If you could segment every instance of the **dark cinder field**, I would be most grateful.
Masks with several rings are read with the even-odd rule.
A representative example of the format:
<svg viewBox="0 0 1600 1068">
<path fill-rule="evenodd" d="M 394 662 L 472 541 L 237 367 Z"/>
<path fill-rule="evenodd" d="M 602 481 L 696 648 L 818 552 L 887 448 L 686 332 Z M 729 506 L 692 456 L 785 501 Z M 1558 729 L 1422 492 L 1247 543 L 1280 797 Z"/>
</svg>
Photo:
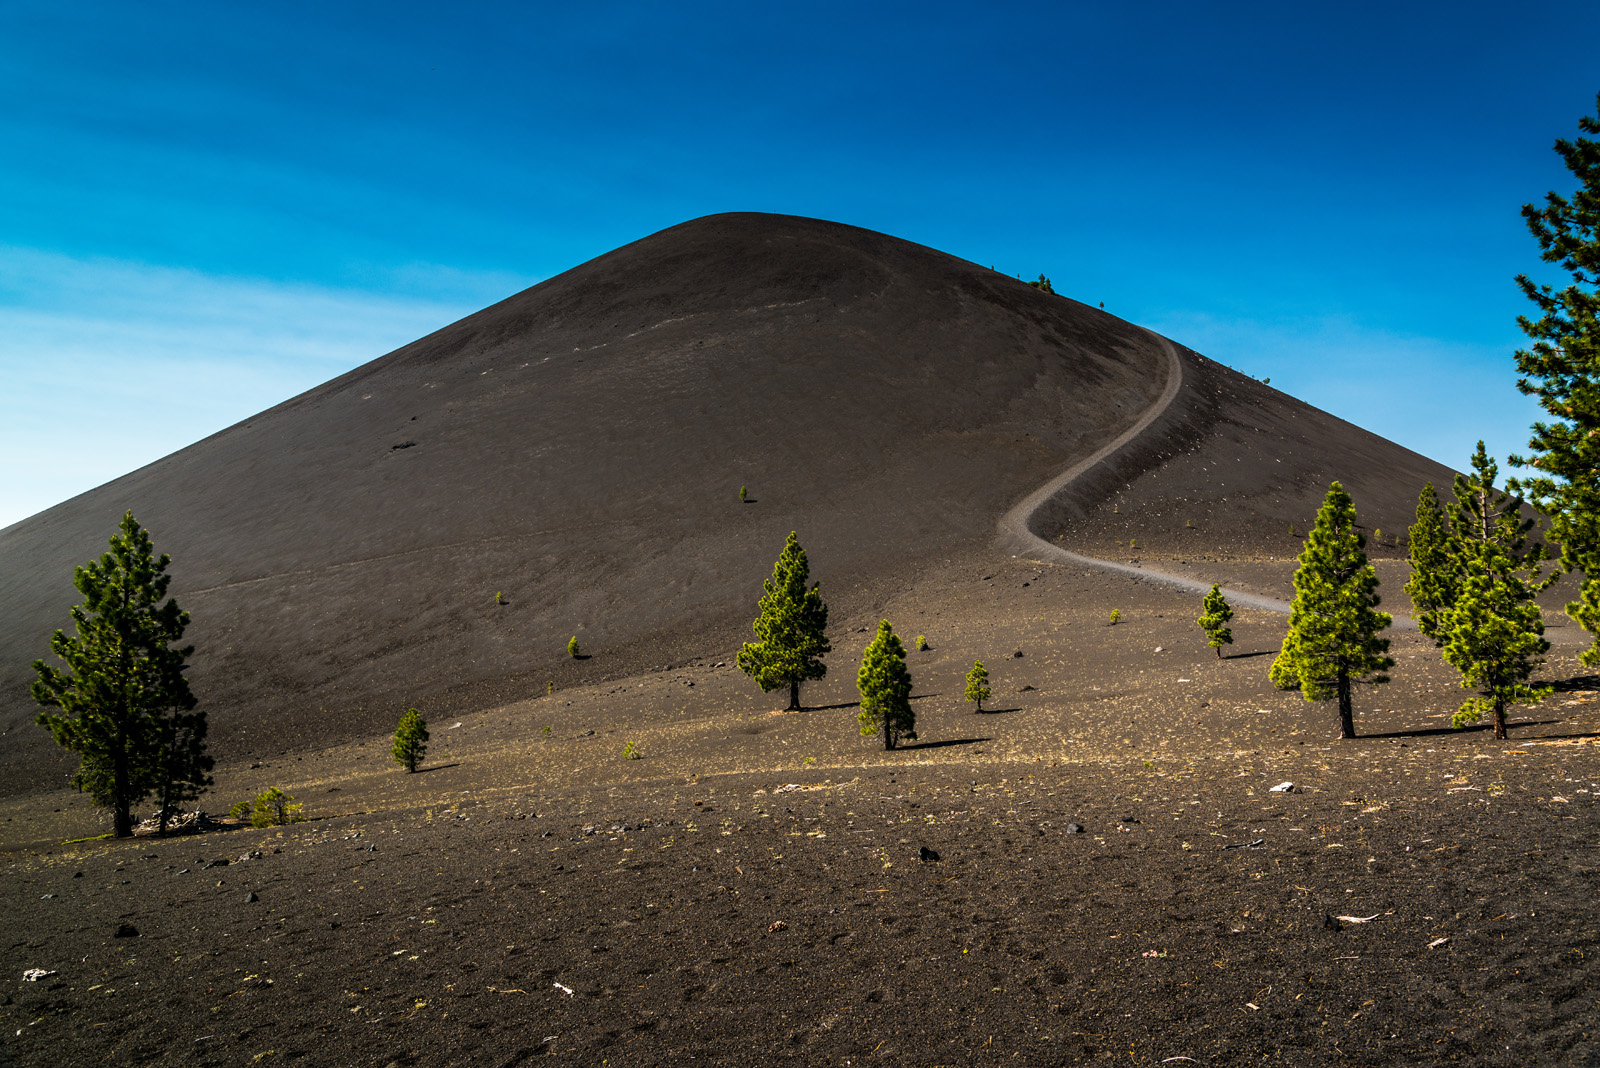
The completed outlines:
<svg viewBox="0 0 1600 1068">
<path fill-rule="evenodd" d="M 1398 637 L 1395 682 L 1360 694 L 1358 741 L 1338 743 L 1335 711 L 1271 689 L 1264 677 L 1282 617 L 1241 612 L 1229 660 L 1202 645 L 1192 599 L 1119 577 L 1012 563 L 984 568 L 961 560 L 884 599 L 883 613 L 934 648 L 913 654 L 919 742 L 890 754 L 854 733 L 851 673 L 869 618 L 838 621 L 831 677 L 806 691 L 807 712 L 783 715 L 728 664 L 733 651 L 467 716 L 433 719 L 428 770 L 411 776 L 389 761 L 387 736 L 314 751 L 269 751 L 219 773 L 219 804 L 279 784 L 306 802 L 311 821 L 276 831 L 239 830 L 174 840 L 56 845 L 98 826 L 83 801 L 65 793 L 11 799 L 1 809 L 8 842 L 0 902 L 16 923 L 4 951 L 6 1063 L 216 1064 L 454 1065 L 747 1063 L 769 1059 L 808 1064 L 1157 1064 L 1180 1055 L 1204 1064 L 1586 1064 L 1594 1061 L 1599 681 L 1582 679 L 1568 649 L 1550 665 L 1564 691 L 1514 718 L 1510 742 L 1446 727 L 1460 691 L 1422 638 Z M 959 700 L 959 675 L 976 655 L 992 668 L 995 698 L 982 716 Z M 30 966 L 58 972 L 38 984 L 15 981 Z"/>
</svg>

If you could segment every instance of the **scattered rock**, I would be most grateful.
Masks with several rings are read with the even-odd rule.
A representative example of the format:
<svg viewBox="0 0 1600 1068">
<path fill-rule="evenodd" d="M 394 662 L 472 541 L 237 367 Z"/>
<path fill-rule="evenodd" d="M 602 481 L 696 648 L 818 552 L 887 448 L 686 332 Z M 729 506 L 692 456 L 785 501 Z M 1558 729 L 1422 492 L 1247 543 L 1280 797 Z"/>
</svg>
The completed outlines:
<svg viewBox="0 0 1600 1068">
<path fill-rule="evenodd" d="M 249 904 L 258 902 L 260 897 L 254 892 L 248 892 L 245 898 L 245 903 Z"/>
<path fill-rule="evenodd" d="M 56 970 L 47 970 L 36 968 L 25 969 L 22 977 L 25 982 L 36 982 L 43 978 L 58 974 Z"/>
<path fill-rule="evenodd" d="M 74 873 L 73 878 L 77 879 L 78 878 L 82 878 L 84 873 L 82 871 L 78 871 Z"/>
<path fill-rule="evenodd" d="M 1068 834 L 1080 834 L 1085 833 L 1085 829 L 1079 824 L 1075 822 L 1071 822 L 1067 825 L 1066 832 Z"/>
<path fill-rule="evenodd" d="M 596 833 L 596 828 L 591 824 L 581 828 L 581 834 L 587 836 L 592 835 Z"/>
<path fill-rule="evenodd" d="M 1157 646 L 1154 650 L 1155 653 L 1160 653 L 1164 651 L 1163 647 Z"/>
<path fill-rule="evenodd" d="M 1269 792 L 1286 793 L 1290 793 L 1294 791 L 1294 783 L 1286 781 L 1270 788 Z"/>
<path fill-rule="evenodd" d="M 1342 930 L 1342 924 L 1330 914 L 1325 914 L 1320 925 L 1324 930 L 1337 931 Z"/>
<path fill-rule="evenodd" d="M 1034 691 L 1036 689 L 1032 684 L 1021 686 L 1017 691 L 1019 693 Z"/>
<path fill-rule="evenodd" d="M 786 930 L 789 924 L 782 920 L 776 920 L 767 927 L 768 932 L 776 932 Z"/>
<path fill-rule="evenodd" d="M 1024 654 L 1021 649 L 1015 651 L 1012 655 L 1013 658 L 1023 658 Z"/>
<path fill-rule="evenodd" d="M 138 937 L 140 933 L 138 929 L 131 924 L 123 923 L 118 925 L 114 933 L 114 937 L 119 938 L 125 938 Z"/>
<path fill-rule="evenodd" d="M 941 856 L 937 851 L 922 845 L 919 849 L 919 861 L 926 863 L 937 862 L 941 860 Z"/>
<path fill-rule="evenodd" d="M 57 895 L 53 893 L 49 893 L 42 896 L 41 900 L 46 900 L 53 899 L 57 897 Z"/>
</svg>

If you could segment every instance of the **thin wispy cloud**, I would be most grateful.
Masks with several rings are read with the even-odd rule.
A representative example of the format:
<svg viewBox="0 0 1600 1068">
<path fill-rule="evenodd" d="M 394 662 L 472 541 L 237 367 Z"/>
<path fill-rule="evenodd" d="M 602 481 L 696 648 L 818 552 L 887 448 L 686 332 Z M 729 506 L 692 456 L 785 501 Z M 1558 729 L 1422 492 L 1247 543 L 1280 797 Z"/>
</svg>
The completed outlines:
<svg viewBox="0 0 1600 1068">
<path fill-rule="evenodd" d="M 1270 377 L 1273 387 L 1458 470 L 1464 467 L 1480 437 L 1507 472 L 1506 454 L 1526 451 L 1529 427 L 1541 414 L 1535 402 L 1515 390 L 1514 339 L 1500 347 L 1394 333 L 1338 316 L 1287 320 L 1227 319 L 1185 311 L 1143 324 L 1256 379 Z"/>
<path fill-rule="evenodd" d="M 27 248 L 0 248 L 0 528 L 117 477 L 437 329 L 527 284 L 524 280 L 415 265 L 376 279 L 384 289 L 352 290 L 213 276 L 191 270 L 106 259 L 79 259 Z M 445 296 L 435 299 L 416 295 L 432 288 Z"/>
</svg>

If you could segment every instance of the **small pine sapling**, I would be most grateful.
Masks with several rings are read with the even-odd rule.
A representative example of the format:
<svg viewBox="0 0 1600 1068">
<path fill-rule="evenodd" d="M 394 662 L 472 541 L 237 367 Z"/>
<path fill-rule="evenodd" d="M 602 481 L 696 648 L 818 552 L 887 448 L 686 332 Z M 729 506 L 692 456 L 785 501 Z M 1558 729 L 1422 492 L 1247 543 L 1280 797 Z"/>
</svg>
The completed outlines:
<svg viewBox="0 0 1600 1068">
<path fill-rule="evenodd" d="M 630 740 L 625 743 L 623 754 L 624 759 L 633 760 L 637 760 L 642 758 L 642 751 Z"/>
<path fill-rule="evenodd" d="M 553 695 L 555 691 L 555 686 L 553 680 L 547 681 L 547 695 Z"/>
<path fill-rule="evenodd" d="M 916 649 L 919 651 L 928 651 L 930 648 L 929 644 L 925 636 L 918 634 L 916 641 Z"/>
<path fill-rule="evenodd" d="M 254 801 L 251 817 L 251 825 L 255 828 L 275 827 L 303 821 L 303 805 L 294 801 L 293 797 L 275 786 L 260 794 Z"/>
<path fill-rule="evenodd" d="M 1232 644 L 1233 638 L 1227 624 L 1233 616 L 1233 611 L 1222 593 L 1218 584 L 1213 584 L 1203 601 L 1203 613 L 1197 620 L 1197 624 L 1207 636 L 1208 644 L 1216 650 L 1217 658 L 1222 659 L 1221 647 L 1226 644 Z"/>
<path fill-rule="evenodd" d="M 964 700 L 976 702 L 975 712 L 979 713 L 983 711 L 982 702 L 991 696 L 991 691 L 988 685 L 988 674 L 983 664 L 979 660 L 975 660 L 972 667 L 966 675 L 965 680 Z"/>
<path fill-rule="evenodd" d="M 570 658 L 576 659 L 580 656 L 579 648 L 579 644 L 576 636 L 572 636 L 567 645 L 567 651 Z"/>
<path fill-rule="evenodd" d="M 502 605 L 505 603 L 502 591 L 497 591 L 495 595 L 495 603 L 498 605 Z"/>
<path fill-rule="evenodd" d="M 1122 615 L 1118 609 L 1111 609 L 1109 616 L 1109 624 L 1114 626 L 1120 622 L 1122 618 Z"/>
<path fill-rule="evenodd" d="M 858 718 L 860 733 L 864 736 L 882 733 L 885 750 L 893 750 L 901 739 L 915 739 L 915 714 L 909 703 L 912 681 L 906 665 L 903 645 L 887 620 L 882 620 L 875 636 L 864 651 L 856 683 L 861 696 Z"/>
<path fill-rule="evenodd" d="M 739 489 L 739 498 L 742 503 L 747 503 L 748 499 L 747 487 L 745 485 L 741 485 Z"/>
<path fill-rule="evenodd" d="M 251 801 L 247 800 L 240 800 L 230 807 L 228 814 L 229 818 L 237 820 L 248 820 L 251 816 L 253 809 L 253 805 Z"/>
<path fill-rule="evenodd" d="M 411 708 L 400 719 L 393 741 L 392 756 L 395 761 L 405 766 L 408 773 L 414 773 L 425 754 L 429 737 L 424 718 L 417 709 Z"/>
</svg>

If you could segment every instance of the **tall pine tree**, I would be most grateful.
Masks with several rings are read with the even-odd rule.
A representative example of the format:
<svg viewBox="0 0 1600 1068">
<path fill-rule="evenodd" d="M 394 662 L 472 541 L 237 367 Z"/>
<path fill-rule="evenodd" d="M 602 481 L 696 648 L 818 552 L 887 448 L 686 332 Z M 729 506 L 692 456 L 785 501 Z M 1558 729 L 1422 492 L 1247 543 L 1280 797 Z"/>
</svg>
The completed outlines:
<svg viewBox="0 0 1600 1068">
<path fill-rule="evenodd" d="M 1444 643 L 1440 621 L 1443 612 L 1455 604 L 1459 591 L 1458 563 L 1454 549 L 1450 524 L 1432 483 L 1427 482 L 1419 495 L 1415 520 L 1408 533 L 1411 576 L 1404 588 L 1414 607 L 1419 630 L 1441 647 Z"/>
<path fill-rule="evenodd" d="M 824 678 L 827 670 L 822 658 L 832 649 L 825 633 L 829 611 L 821 598 L 819 584 L 806 585 L 809 573 L 805 552 L 799 545 L 795 531 L 790 533 L 770 578 L 763 583 L 764 594 L 759 602 L 759 617 L 751 624 L 759 641 L 745 644 L 736 658 L 739 667 L 767 693 L 788 684 L 790 691 L 789 710 L 800 710 L 800 682 Z"/>
<path fill-rule="evenodd" d="M 881 733 L 885 750 L 893 750 L 900 740 L 916 740 L 915 715 L 909 701 L 912 685 L 904 648 L 888 620 L 882 620 L 876 634 L 864 651 L 857 682 L 861 700 L 858 721 L 863 737 Z"/>
<path fill-rule="evenodd" d="M 1529 458 L 1511 457 L 1512 464 L 1534 468 L 1539 473 L 1515 486 L 1551 519 L 1550 535 L 1561 544 L 1563 567 L 1584 572 L 1579 600 L 1566 605 L 1569 616 L 1596 639 L 1581 657 L 1586 665 L 1600 664 L 1600 141 L 1580 136 L 1573 140 L 1556 140 L 1555 149 L 1580 185 L 1570 198 L 1549 191 L 1542 206 L 1526 204 L 1521 211 L 1546 263 L 1559 264 L 1571 277 L 1571 284 L 1559 290 L 1519 274 L 1516 282 L 1539 312 L 1537 319 L 1519 315 L 1518 324 L 1533 342 L 1531 349 L 1516 352 L 1519 390 L 1536 397 L 1551 421 L 1533 424 Z M 1579 118 L 1580 132 L 1600 135 L 1600 98 L 1597 94 L 1597 115 Z"/>
<path fill-rule="evenodd" d="M 1506 705 L 1537 702 L 1552 691 L 1528 682 L 1550 647 L 1535 598 L 1556 576 L 1540 578 L 1540 566 L 1549 556 L 1542 543 L 1528 541 L 1536 520 L 1524 516 L 1520 501 L 1493 485 L 1498 471 L 1480 441 L 1472 461 L 1473 475 L 1456 477 L 1452 529 L 1457 589 L 1455 599 L 1438 617 L 1438 638 L 1445 659 L 1461 673 L 1463 688 L 1477 688 L 1479 695 L 1463 704 L 1451 720 L 1457 728 L 1491 713 L 1495 739 L 1506 738 Z"/>
<path fill-rule="evenodd" d="M 1270 672 L 1275 684 L 1297 683 L 1307 701 L 1338 699 L 1342 738 L 1356 738 L 1353 716 L 1352 686 L 1359 682 L 1385 683 L 1394 661 L 1386 655 L 1389 642 L 1378 634 L 1392 623 L 1389 615 L 1379 611 L 1378 579 L 1364 552 L 1365 538 L 1355 527 L 1356 513 L 1351 499 L 1337 480 L 1330 487 L 1306 541 L 1294 579 L 1296 594 L 1291 606 L 1289 626 L 1281 651 Z"/>
<path fill-rule="evenodd" d="M 114 836 L 132 835 L 132 808 L 154 790 L 167 803 L 194 798 L 209 782 L 210 759 L 204 753 L 206 721 L 182 673 L 194 647 L 175 648 L 190 619 L 167 594 L 169 556 L 154 557 L 151 538 L 130 513 L 124 517 L 105 555 L 75 569 L 73 581 L 84 602 L 70 609 L 77 636 L 55 631 L 50 651 L 66 665 L 65 671 L 36 659 L 32 694 L 38 703 L 61 713 L 40 713 L 36 722 L 48 729 L 59 745 L 80 755 L 80 764 L 71 784 L 112 810 Z"/>
</svg>

